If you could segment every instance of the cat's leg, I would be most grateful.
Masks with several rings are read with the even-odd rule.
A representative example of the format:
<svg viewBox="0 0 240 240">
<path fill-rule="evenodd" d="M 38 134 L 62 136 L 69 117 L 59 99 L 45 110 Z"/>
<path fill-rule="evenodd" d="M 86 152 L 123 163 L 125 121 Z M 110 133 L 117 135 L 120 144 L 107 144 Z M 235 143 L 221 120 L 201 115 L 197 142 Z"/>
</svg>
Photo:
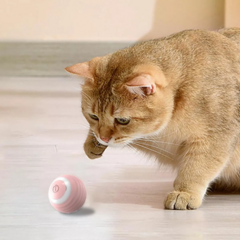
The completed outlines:
<svg viewBox="0 0 240 240">
<path fill-rule="evenodd" d="M 239 193 L 240 191 L 240 145 L 238 144 L 234 152 L 234 153 L 230 159 L 228 164 L 225 167 L 218 178 L 211 183 L 209 190 L 209 192 L 220 192 L 218 191 L 225 192 L 235 192 Z"/>
<path fill-rule="evenodd" d="M 198 208 L 201 204 L 204 196 L 211 181 L 212 181 L 220 174 L 227 162 L 229 158 L 229 154 L 225 149 L 230 149 L 227 145 L 211 144 L 207 143 L 204 141 L 199 140 L 191 143 L 186 143 L 182 150 L 182 156 L 181 162 L 179 168 L 178 174 L 174 182 L 174 192 L 169 193 L 165 201 L 165 209 L 177 209 L 181 210 L 190 209 L 194 209 Z"/>
<path fill-rule="evenodd" d="M 93 135 L 89 132 L 88 136 L 84 144 L 84 150 L 87 156 L 91 159 L 93 159 L 100 158 L 107 147 L 99 143 Z"/>
</svg>

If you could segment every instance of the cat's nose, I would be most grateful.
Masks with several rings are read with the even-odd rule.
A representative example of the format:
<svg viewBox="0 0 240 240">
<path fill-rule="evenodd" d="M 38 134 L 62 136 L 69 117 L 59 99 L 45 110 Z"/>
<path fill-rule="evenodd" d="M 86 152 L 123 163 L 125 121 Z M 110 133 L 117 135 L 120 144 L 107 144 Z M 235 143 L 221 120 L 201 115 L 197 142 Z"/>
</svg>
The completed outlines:
<svg viewBox="0 0 240 240">
<path fill-rule="evenodd" d="M 110 138 L 106 137 L 100 137 L 101 140 L 107 143 L 110 141 Z"/>
</svg>

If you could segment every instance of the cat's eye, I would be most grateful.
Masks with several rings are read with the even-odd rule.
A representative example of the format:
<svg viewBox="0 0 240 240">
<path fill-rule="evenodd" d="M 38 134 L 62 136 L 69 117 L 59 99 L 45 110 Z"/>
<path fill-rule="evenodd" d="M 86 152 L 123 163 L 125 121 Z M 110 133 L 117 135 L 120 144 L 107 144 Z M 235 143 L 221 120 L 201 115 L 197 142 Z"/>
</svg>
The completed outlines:
<svg viewBox="0 0 240 240">
<path fill-rule="evenodd" d="M 126 125 L 130 122 L 130 118 L 116 118 L 117 123 L 118 123 L 122 125 Z"/>
<path fill-rule="evenodd" d="M 96 115 L 92 114 L 89 114 L 90 117 L 95 120 L 99 120 L 99 119 Z"/>
</svg>

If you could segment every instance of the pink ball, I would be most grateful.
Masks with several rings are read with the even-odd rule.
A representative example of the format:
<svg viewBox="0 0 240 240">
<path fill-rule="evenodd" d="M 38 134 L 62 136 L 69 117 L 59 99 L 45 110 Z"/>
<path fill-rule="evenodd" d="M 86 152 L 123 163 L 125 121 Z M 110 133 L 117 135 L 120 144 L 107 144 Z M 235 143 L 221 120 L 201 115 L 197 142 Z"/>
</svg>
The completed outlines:
<svg viewBox="0 0 240 240">
<path fill-rule="evenodd" d="M 86 199 L 86 189 L 82 181 L 76 177 L 71 175 L 64 175 L 55 179 L 51 184 L 49 188 L 48 194 L 49 200 L 52 206 L 58 211 L 64 213 L 71 213 L 76 211 L 80 209 L 83 205 Z"/>
</svg>

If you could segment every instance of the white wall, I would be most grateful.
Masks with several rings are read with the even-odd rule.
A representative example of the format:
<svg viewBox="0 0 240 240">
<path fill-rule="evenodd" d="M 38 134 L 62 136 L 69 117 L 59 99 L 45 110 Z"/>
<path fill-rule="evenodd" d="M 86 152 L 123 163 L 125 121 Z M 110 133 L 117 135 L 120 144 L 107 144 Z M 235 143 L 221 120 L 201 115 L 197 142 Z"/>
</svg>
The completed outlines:
<svg viewBox="0 0 240 240">
<path fill-rule="evenodd" d="M 224 0 L 0 0 L 0 41 L 82 41 L 136 41 L 140 39 L 148 39 L 163 36 L 185 29 L 193 28 L 216 29 L 223 27 L 224 23 Z"/>
</svg>

